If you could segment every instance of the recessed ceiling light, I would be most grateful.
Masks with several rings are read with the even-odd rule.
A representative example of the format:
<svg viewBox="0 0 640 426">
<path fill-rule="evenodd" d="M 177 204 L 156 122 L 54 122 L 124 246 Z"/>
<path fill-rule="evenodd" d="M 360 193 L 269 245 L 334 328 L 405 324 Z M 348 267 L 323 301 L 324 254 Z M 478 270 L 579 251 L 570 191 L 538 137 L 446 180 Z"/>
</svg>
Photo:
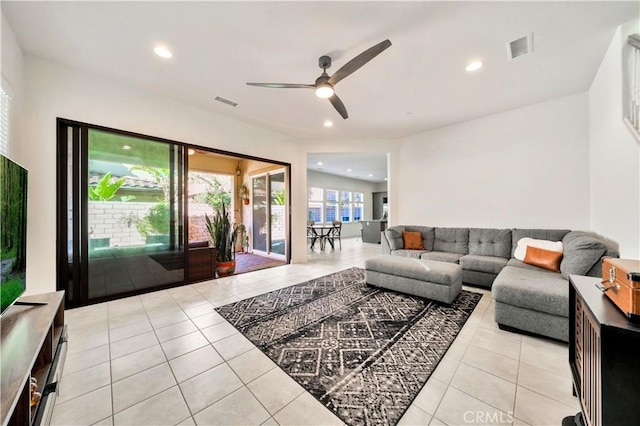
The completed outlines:
<svg viewBox="0 0 640 426">
<path fill-rule="evenodd" d="M 323 123 L 324 127 L 331 127 L 333 126 L 333 122 L 332 122 L 328 120 Z"/>
<path fill-rule="evenodd" d="M 465 68 L 466 71 L 470 72 L 475 71 L 479 69 L 483 66 L 483 62 L 479 61 L 476 61 L 469 63 Z"/>
<path fill-rule="evenodd" d="M 154 49 L 155 54 L 163 58 L 168 59 L 172 57 L 172 53 L 166 47 L 162 46 L 156 46 Z"/>
<path fill-rule="evenodd" d="M 319 161 L 317 163 L 318 166 L 322 166 L 323 164 L 323 162 Z"/>
<path fill-rule="evenodd" d="M 388 181 L 388 178 L 384 178 L 384 181 Z"/>
<path fill-rule="evenodd" d="M 347 172 L 352 172 L 352 169 L 347 169 Z"/>
<path fill-rule="evenodd" d="M 373 177 L 373 174 L 368 174 L 369 177 Z"/>
<path fill-rule="evenodd" d="M 188 155 L 192 156 L 193 155 L 195 154 L 195 150 L 193 149 L 188 149 Z"/>
<path fill-rule="evenodd" d="M 127 145 L 123 145 L 122 148 L 124 150 L 130 150 L 131 148 L 131 146 Z"/>
</svg>

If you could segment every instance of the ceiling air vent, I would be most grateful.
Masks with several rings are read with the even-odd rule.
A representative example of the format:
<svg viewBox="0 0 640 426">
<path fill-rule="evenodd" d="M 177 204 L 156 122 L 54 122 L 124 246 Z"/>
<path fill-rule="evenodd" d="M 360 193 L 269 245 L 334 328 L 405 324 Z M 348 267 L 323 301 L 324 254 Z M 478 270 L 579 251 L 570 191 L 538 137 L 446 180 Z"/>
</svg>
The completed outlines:
<svg viewBox="0 0 640 426">
<path fill-rule="evenodd" d="M 238 105 L 237 103 L 226 99 L 218 96 L 216 96 L 215 100 L 222 103 L 235 107 Z"/>
<path fill-rule="evenodd" d="M 527 35 L 507 43 L 507 48 L 509 60 L 525 55 L 532 52 L 532 35 Z"/>
</svg>

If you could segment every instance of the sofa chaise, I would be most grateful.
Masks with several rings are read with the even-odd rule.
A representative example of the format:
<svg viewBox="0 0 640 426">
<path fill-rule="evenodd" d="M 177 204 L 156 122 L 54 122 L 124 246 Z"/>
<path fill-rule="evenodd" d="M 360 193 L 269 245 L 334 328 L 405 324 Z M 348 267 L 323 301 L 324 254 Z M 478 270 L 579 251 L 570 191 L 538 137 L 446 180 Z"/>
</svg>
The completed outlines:
<svg viewBox="0 0 640 426">
<path fill-rule="evenodd" d="M 454 228 L 419 226 L 392 226 L 381 234 L 382 253 L 394 256 L 401 256 L 455 263 L 462 267 L 462 282 L 468 285 L 490 288 L 495 302 L 495 320 L 501 328 L 519 330 L 545 336 L 568 342 L 569 288 L 568 279 L 570 274 L 580 275 L 601 276 L 601 261 L 603 257 L 618 257 L 619 253 L 601 237 L 589 232 L 552 229 L 504 229 L 482 228 Z M 516 248 L 524 243 L 525 239 L 554 242 L 562 247 L 563 255 L 557 272 L 532 265 L 516 258 Z M 418 248 L 405 248 L 403 232 L 420 233 L 422 238 L 422 246 Z"/>
</svg>

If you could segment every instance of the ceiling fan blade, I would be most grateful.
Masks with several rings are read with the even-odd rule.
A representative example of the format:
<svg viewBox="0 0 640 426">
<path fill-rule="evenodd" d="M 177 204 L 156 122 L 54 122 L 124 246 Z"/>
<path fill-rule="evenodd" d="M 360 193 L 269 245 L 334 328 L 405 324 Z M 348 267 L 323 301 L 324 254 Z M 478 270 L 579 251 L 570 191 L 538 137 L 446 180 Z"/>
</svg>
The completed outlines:
<svg viewBox="0 0 640 426">
<path fill-rule="evenodd" d="M 343 119 L 347 119 L 348 118 L 348 114 L 346 108 L 343 103 L 338 96 L 334 93 L 335 94 L 328 98 L 331 103 L 338 112 L 343 118 Z"/>
<path fill-rule="evenodd" d="M 352 59 L 332 75 L 329 80 L 330 84 L 334 85 L 343 79 L 349 76 L 386 49 L 391 46 L 391 42 L 387 39 L 366 50 Z"/>
<path fill-rule="evenodd" d="M 246 83 L 247 85 L 254 86 L 272 88 L 306 88 L 315 89 L 315 85 L 301 84 L 274 83 Z"/>
</svg>

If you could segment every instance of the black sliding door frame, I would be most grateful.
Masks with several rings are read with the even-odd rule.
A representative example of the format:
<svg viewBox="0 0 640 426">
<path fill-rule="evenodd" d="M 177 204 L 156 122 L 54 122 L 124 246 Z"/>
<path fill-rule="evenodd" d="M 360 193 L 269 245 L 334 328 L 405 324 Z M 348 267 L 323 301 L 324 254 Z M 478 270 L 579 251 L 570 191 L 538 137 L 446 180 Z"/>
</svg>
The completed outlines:
<svg viewBox="0 0 640 426">
<path fill-rule="evenodd" d="M 66 290 L 66 307 L 77 307 L 157 290 L 185 285 L 189 276 L 188 247 L 189 236 L 188 232 L 189 208 L 187 182 L 189 167 L 189 158 L 187 149 L 191 148 L 243 159 L 267 162 L 285 168 L 286 188 L 291 188 L 290 174 L 291 165 L 288 163 L 230 152 L 142 134 L 109 128 L 58 117 L 57 122 L 57 228 L 57 290 Z M 147 288 L 94 298 L 90 298 L 88 293 L 89 273 L 89 215 L 88 208 L 89 172 L 88 168 L 89 148 L 89 130 L 106 132 L 170 145 L 169 190 L 170 220 L 169 247 L 183 250 L 184 272 L 182 280 Z M 286 243 L 286 262 L 290 263 L 291 253 L 291 226 L 288 225 Z M 291 223 L 290 197 L 287 197 L 287 223 Z M 75 166 L 70 168 L 69 159 Z M 81 215 L 69 217 L 79 212 Z M 69 236 L 73 242 L 69 246 Z M 177 206 L 176 210 L 170 206 Z"/>
<path fill-rule="evenodd" d="M 188 219 L 184 215 L 184 171 L 181 169 L 187 162 L 183 145 L 171 141 L 63 119 L 57 119 L 58 132 L 57 149 L 58 153 L 57 172 L 57 289 L 67 291 L 65 303 L 67 307 L 81 306 L 161 289 L 184 285 L 188 271 L 187 250 L 183 243 L 189 238 L 181 233 L 189 231 L 184 221 Z M 184 272 L 181 279 L 166 283 L 145 288 L 92 297 L 89 292 L 90 285 L 89 210 L 89 133 L 92 130 L 136 138 L 149 141 L 168 144 L 169 178 L 169 249 L 182 254 L 182 268 Z M 71 244 L 68 237 L 72 238 Z"/>
</svg>

